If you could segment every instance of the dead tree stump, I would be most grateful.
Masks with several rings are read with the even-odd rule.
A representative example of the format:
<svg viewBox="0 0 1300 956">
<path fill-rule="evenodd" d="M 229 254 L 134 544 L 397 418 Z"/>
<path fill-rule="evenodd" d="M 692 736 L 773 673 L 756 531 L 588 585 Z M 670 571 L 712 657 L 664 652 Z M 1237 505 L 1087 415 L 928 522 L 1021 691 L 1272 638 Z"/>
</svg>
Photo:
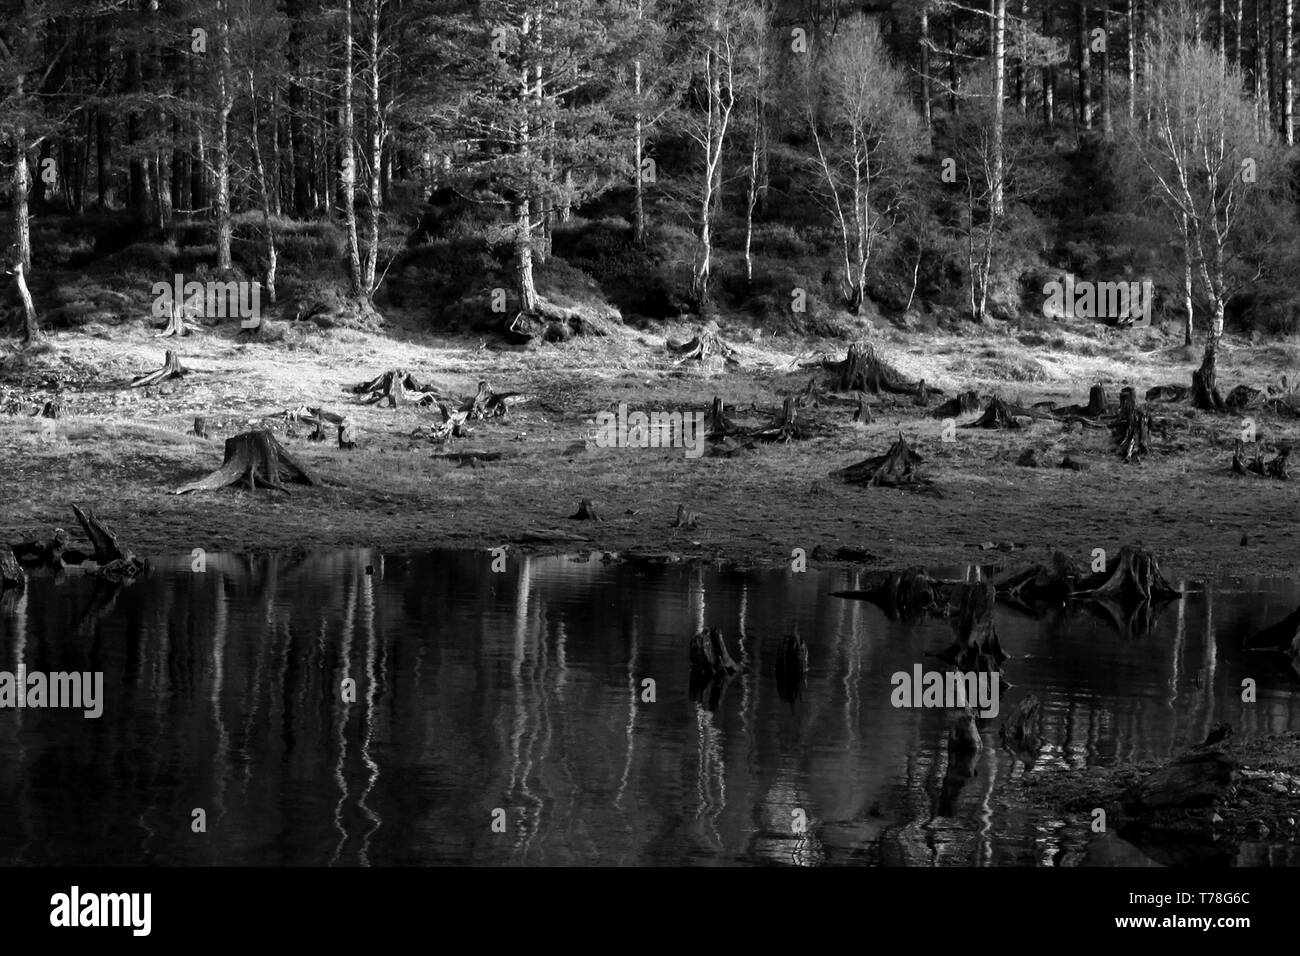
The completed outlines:
<svg viewBox="0 0 1300 956">
<path fill-rule="evenodd" d="M 781 411 L 770 425 L 759 428 L 749 433 L 749 437 L 766 442 L 786 442 L 807 438 L 808 428 L 798 421 L 795 401 L 794 397 L 785 397 Z"/>
<path fill-rule="evenodd" d="M 851 484 L 894 487 L 923 483 L 915 468 L 923 459 L 910 447 L 901 433 L 884 455 L 875 456 L 845 468 L 830 472 L 830 476 Z"/>
<path fill-rule="evenodd" d="M 209 436 L 207 431 L 205 418 L 201 416 L 194 417 L 192 436 L 203 438 L 208 438 Z"/>
<path fill-rule="evenodd" d="M 961 428 L 1000 429 L 1021 429 L 1021 425 L 1012 415 L 1004 401 L 999 396 L 992 396 L 981 417 L 975 421 L 964 424 Z"/>
<path fill-rule="evenodd" d="M 84 511 L 77 505 L 72 504 L 73 511 L 91 543 L 95 562 L 99 565 L 99 576 L 118 581 L 134 577 L 145 568 L 145 563 L 134 555 L 132 551 L 119 543 L 117 534 L 96 516 L 91 508 Z"/>
<path fill-rule="evenodd" d="M 1127 600 L 1147 601 L 1177 597 L 1180 592 L 1169 584 L 1162 575 L 1157 558 L 1152 553 L 1136 547 L 1124 546 L 1112 566 L 1107 570 L 1096 572 L 1083 581 L 1081 589 L 1073 592 L 1073 596 Z"/>
<path fill-rule="evenodd" d="M 59 419 L 63 417 L 64 413 L 64 406 L 62 400 L 57 397 L 46 402 L 43 406 L 40 413 L 40 417 L 51 419 Z"/>
<path fill-rule="evenodd" d="M 261 487 L 288 492 L 285 482 L 314 486 L 319 484 L 316 478 L 287 452 L 270 431 L 264 429 L 237 434 L 225 441 L 223 466 L 207 476 L 176 489 L 175 494 L 183 494 L 194 491 L 213 490 L 242 484 L 251 490 Z"/>
<path fill-rule="evenodd" d="M 357 444 L 355 432 L 352 423 L 345 421 L 337 424 L 337 445 L 340 450 L 354 450 Z"/>
<path fill-rule="evenodd" d="M 741 431 L 725 412 L 725 405 L 719 397 L 714 396 L 710 409 L 706 416 L 706 437 L 712 439 L 719 439 L 737 434 Z"/>
<path fill-rule="evenodd" d="M 569 516 L 570 520 L 583 520 L 602 521 L 595 509 L 592 500 L 588 498 L 581 498 L 578 509 L 574 514 Z"/>
<path fill-rule="evenodd" d="M 739 668 L 729 653 L 720 631 L 715 627 L 709 627 L 706 631 L 702 631 L 693 637 L 690 644 L 690 657 L 692 673 L 716 677 L 734 674 Z"/>
<path fill-rule="evenodd" d="M 720 356 L 729 364 L 740 364 L 740 358 L 735 349 L 721 337 L 717 321 L 710 320 L 693 339 L 685 343 L 670 341 L 666 344 L 670 351 L 680 356 L 676 364 L 691 360 L 703 361 L 714 355 Z"/>
<path fill-rule="evenodd" d="M 1216 352 L 1214 343 L 1207 343 L 1201 366 L 1192 373 L 1192 400 L 1194 407 L 1204 410 L 1221 411 L 1225 410 L 1225 403 L 1216 385 Z"/>
<path fill-rule="evenodd" d="M 846 392 L 861 391 L 877 394 L 884 392 L 910 395 L 920 397 L 924 382 L 909 379 L 888 362 L 878 356 L 873 345 L 869 343 L 855 343 L 849 347 L 845 360 L 831 365 L 834 376 L 834 385 L 837 390 Z M 941 390 L 930 388 L 925 390 L 927 402 L 930 393 L 942 394 Z"/>
<path fill-rule="evenodd" d="M 408 404 L 420 406 L 434 404 L 443 397 L 434 386 L 421 384 L 408 372 L 401 368 L 390 370 L 368 381 L 354 386 L 351 391 L 362 397 L 364 404 L 374 404 L 386 401 L 394 409 Z"/>
<path fill-rule="evenodd" d="M 7 588 L 24 588 L 26 580 L 26 576 L 13 550 L 6 544 L 0 542 L 0 590 Z"/>
<path fill-rule="evenodd" d="M 866 393 L 859 390 L 856 394 L 856 407 L 853 416 L 853 422 L 865 424 L 871 423 L 872 417 L 870 407 L 866 399 Z"/>
<path fill-rule="evenodd" d="M 167 349 L 165 353 L 164 364 L 159 368 L 138 377 L 129 383 L 129 387 L 134 388 L 151 386 L 173 378 L 180 378 L 190 371 L 183 366 L 173 350 Z"/>
<path fill-rule="evenodd" d="M 1146 410 L 1136 405 L 1136 392 L 1132 386 L 1127 386 L 1121 391 L 1119 412 L 1116 419 L 1111 426 L 1111 434 L 1117 445 L 1118 452 L 1123 460 L 1128 461 L 1136 455 L 1147 454 L 1150 449 L 1150 421 Z"/>
<path fill-rule="evenodd" d="M 978 393 L 972 389 L 962 392 L 938 406 L 930 412 L 931 416 L 938 418 L 955 418 L 978 411 L 980 407 L 980 399 Z"/>
</svg>

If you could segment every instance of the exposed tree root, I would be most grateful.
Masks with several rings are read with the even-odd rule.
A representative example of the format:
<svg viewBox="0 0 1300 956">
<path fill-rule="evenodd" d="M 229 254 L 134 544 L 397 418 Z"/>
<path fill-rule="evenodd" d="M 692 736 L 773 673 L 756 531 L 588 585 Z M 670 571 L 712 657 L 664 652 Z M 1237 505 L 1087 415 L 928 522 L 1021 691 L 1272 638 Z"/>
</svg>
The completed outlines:
<svg viewBox="0 0 1300 956">
<path fill-rule="evenodd" d="M 914 451 L 900 433 L 895 441 L 884 455 L 875 456 L 853 465 L 830 472 L 830 476 L 848 483 L 872 486 L 880 485 L 892 487 L 927 484 L 918 474 L 916 466 L 922 462 L 922 458 Z"/>
</svg>

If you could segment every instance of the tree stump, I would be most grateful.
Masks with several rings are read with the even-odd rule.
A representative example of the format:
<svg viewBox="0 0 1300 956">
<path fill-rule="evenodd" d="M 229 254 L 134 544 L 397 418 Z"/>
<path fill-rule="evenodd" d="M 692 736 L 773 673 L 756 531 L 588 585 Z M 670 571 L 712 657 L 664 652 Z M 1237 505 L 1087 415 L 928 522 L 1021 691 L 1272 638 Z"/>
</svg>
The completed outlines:
<svg viewBox="0 0 1300 956">
<path fill-rule="evenodd" d="M 134 577 L 145 568 L 145 563 L 134 555 L 132 551 L 120 544 L 116 533 L 97 517 L 91 509 L 82 510 L 78 505 L 72 504 L 73 511 L 91 543 L 95 562 L 99 565 L 99 575 L 110 580 L 118 581 Z"/>
<path fill-rule="evenodd" d="M 720 631 L 715 627 L 710 627 L 692 637 L 689 650 L 692 673 L 715 677 L 734 674 L 739 668 L 729 653 Z"/>
<path fill-rule="evenodd" d="M 999 396 L 992 396 L 981 417 L 975 421 L 964 424 L 961 428 L 1000 429 L 1019 429 L 1023 426 L 1013 417 L 1004 401 Z"/>
<path fill-rule="evenodd" d="M 592 500 L 588 498 L 581 498 L 578 509 L 574 514 L 569 516 L 570 520 L 583 520 L 602 521 L 595 509 Z"/>
<path fill-rule="evenodd" d="M 872 420 L 872 416 L 869 404 L 866 399 L 866 393 L 859 390 L 856 394 L 856 406 L 852 420 L 856 423 L 869 424 Z"/>
<path fill-rule="evenodd" d="M 710 320 L 693 339 L 685 343 L 670 341 L 666 345 L 670 351 L 680 356 L 676 364 L 681 364 L 689 360 L 703 361 L 714 355 L 720 356 L 729 364 L 740 364 L 741 360 L 734 348 L 721 337 L 717 321 Z"/>
<path fill-rule="evenodd" d="M 64 406 L 62 400 L 57 397 L 46 402 L 43 406 L 40 413 L 40 417 L 51 419 L 59 419 L 63 417 L 64 413 Z"/>
<path fill-rule="evenodd" d="M 1133 386 L 1127 386 L 1121 391 L 1119 412 L 1115 421 L 1110 427 L 1120 455 L 1126 462 L 1136 455 L 1147 454 L 1150 449 L 1150 421 L 1147 412 L 1136 405 L 1136 394 Z"/>
<path fill-rule="evenodd" d="M 193 491 L 214 490 L 241 484 L 252 490 L 260 487 L 289 492 L 283 485 L 287 482 L 314 486 L 319 484 L 316 478 L 287 452 L 270 431 L 265 429 L 237 434 L 225 441 L 223 465 L 208 476 L 177 488 L 174 494 L 185 494 Z"/>
<path fill-rule="evenodd" d="M 173 378 L 178 378 L 188 374 L 189 370 L 183 366 L 173 350 L 167 349 L 165 353 L 164 363 L 161 367 L 136 378 L 129 383 L 129 387 L 134 388 L 151 386 Z"/>
<path fill-rule="evenodd" d="M 1228 790 L 1237 777 L 1237 761 L 1220 750 L 1211 750 L 1188 753 L 1152 774 L 1128 791 L 1125 803 L 1132 809 L 1150 811 L 1207 806 L 1225 798 Z"/>
<path fill-rule="evenodd" d="M 444 397 L 433 386 L 421 384 L 408 372 L 400 368 L 390 370 L 366 382 L 353 386 L 352 392 L 362 397 L 364 404 L 375 404 L 386 401 L 389 407 L 396 409 L 405 405 L 423 406 L 433 404 Z"/>
<path fill-rule="evenodd" d="M 1232 473 L 1240 475 L 1273 478 L 1280 480 L 1289 480 L 1288 462 L 1291 450 L 1290 446 L 1280 446 L 1277 454 L 1273 460 L 1266 462 L 1264 458 L 1266 445 L 1261 439 L 1251 445 L 1248 453 L 1246 444 L 1240 439 L 1236 439 L 1234 446 L 1234 451 L 1231 467 Z"/>
<path fill-rule="evenodd" d="M 1225 410 L 1225 403 L 1216 385 L 1216 347 L 1214 342 L 1210 342 L 1206 345 L 1201 366 L 1193 372 L 1191 393 L 1194 407 L 1204 410 L 1221 411 Z"/>
<path fill-rule="evenodd" d="M 967 390 L 944 402 L 931 411 L 931 416 L 937 418 L 957 418 L 979 410 L 981 403 L 978 393 L 973 390 Z"/>
<path fill-rule="evenodd" d="M 710 409 L 706 416 L 706 437 L 710 439 L 719 439 L 737 434 L 741 431 L 730 418 L 726 415 L 724 403 L 719 397 L 714 396 Z"/>
<path fill-rule="evenodd" d="M 505 417 L 512 406 L 529 400 L 528 396 L 516 392 L 499 393 L 494 391 L 486 381 L 480 381 L 475 395 L 461 404 L 459 411 L 476 420 L 495 417 Z"/>
<path fill-rule="evenodd" d="M 337 445 L 340 450 L 354 450 L 357 444 L 354 428 L 350 422 L 345 421 L 337 424 Z"/>
<path fill-rule="evenodd" d="M 1125 601 L 1129 600 L 1146 601 L 1175 598 L 1181 593 L 1167 582 L 1160 571 L 1158 559 L 1152 554 L 1138 547 L 1124 546 L 1110 569 L 1092 574 L 1082 584 L 1082 588 L 1071 595 L 1098 598 L 1108 597 Z"/>
<path fill-rule="evenodd" d="M 192 433 L 193 436 L 201 438 L 208 438 L 209 436 L 207 431 L 205 418 L 201 416 L 194 417 Z"/>
<path fill-rule="evenodd" d="M 699 516 L 694 512 L 688 510 L 685 505 L 679 503 L 675 519 L 671 527 L 675 528 L 692 529 L 696 527 Z"/>
<path fill-rule="evenodd" d="M 915 468 L 923 459 L 912 449 L 900 432 L 898 437 L 884 455 L 875 456 L 845 468 L 830 472 L 830 476 L 846 483 L 876 486 L 896 487 L 923 483 Z"/>
<path fill-rule="evenodd" d="M 21 563 L 33 564 L 57 570 L 63 569 L 66 563 L 78 564 L 86 557 L 79 552 L 66 549 L 67 533 L 63 528 L 56 528 L 49 542 L 25 542 L 12 545 L 12 551 Z"/>
<path fill-rule="evenodd" d="M 749 437 L 766 442 L 786 442 L 803 439 L 808 436 L 808 428 L 797 420 L 797 411 L 794 397 L 785 397 L 781 411 L 770 425 L 758 428 L 749 433 Z"/>
<path fill-rule="evenodd" d="M 834 385 L 837 390 L 846 392 L 863 391 L 878 394 L 884 392 L 920 396 L 924 383 L 909 379 L 888 362 L 878 356 L 873 345 L 869 343 L 855 343 L 850 346 L 844 361 L 831 365 L 834 376 Z M 927 402 L 929 393 L 942 394 L 940 389 L 929 388 L 926 393 Z"/>
<path fill-rule="evenodd" d="M 25 586 L 26 576 L 13 550 L 6 544 L 0 542 L 0 590 L 7 588 L 16 588 L 20 589 Z"/>
</svg>

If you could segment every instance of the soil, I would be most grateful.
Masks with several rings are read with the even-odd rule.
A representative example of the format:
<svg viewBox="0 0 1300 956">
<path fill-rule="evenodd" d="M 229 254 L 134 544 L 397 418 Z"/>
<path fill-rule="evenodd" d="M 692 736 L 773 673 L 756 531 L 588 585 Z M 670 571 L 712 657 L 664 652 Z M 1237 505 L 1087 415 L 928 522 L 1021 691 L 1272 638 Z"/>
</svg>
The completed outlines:
<svg viewBox="0 0 1300 956">
<path fill-rule="evenodd" d="M 744 426 L 770 424 L 784 400 L 829 377 L 800 363 L 843 358 L 847 343 L 763 339 L 745 329 L 722 329 L 742 363 L 682 361 L 665 347 L 699 330 L 681 322 L 523 350 L 471 338 L 434 337 L 404 326 L 399 315 L 381 332 L 293 323 L 278 343 L 240 342 L 234 328 L 200 328 L 187 338 L 161 340 L 145 329 L 91 327 L 52 335 L 38 348 L 0 358 L 0 466 L 0 540 L 46 539 L 53 528 L 71 525 L 71 502 L 90 505 L 138 554 L 375 546 L 395 551 L 444 547 L 663 552 L 744 564 L 788 563 L 796 547 L 811 555 L 859 548 L 868 567 L 1043 561 L 1057 548 L 1084 560 L 1094 549 L 1139 544 L 1157 554 L 1170 581 L 1233 575 L 1294 576 L 1300 538 L 1295 519 L 1300 483 L 1232 476 L 1229 465 L 1242 418 L 1153 402 L 1153 453 L 1126 464 L 1113 452 L 1108 431 L 1027 418 L 1020 430 L 950 429 L 906 396 L 870 397 L 872 423 L 853 423 L 854 404 L 802 404 L 798 413 L 816 426 L 807 440 L 733 447 L 728 455 L 691 457 L 681 448 L 598 448 L 596 414 L 617 409 L 706 412 L 715 395 Z M 1188 384 L 1200 357 L 1157 329 L 1124 332 L 1097 327 L 1027 332 L 991 323 L 968 334 L 911 333 L 885 325 L 869 339 L 902 373 L 954 394 L 971 387 L 1025 409 L 1040 400 L 1086 404 L 1090 384 L 1101 380 L 1114 404 L 1123 385 Z M 442 418 L 436 408 L 364 406 L 349 388 L 398 366 L 445 393 L 470 397 L 479 383 L 529 396 L 505 417 L 470 423 L 473 435 L 437 446 L 411 433 Z M 321 488 L 172 494 L 173 490 L 220 465 L 224 438 L 255 427 L 271 427 L 291 454 L 324 480 Z M 886 450 L 901 430 L 918 453 L 937 494 L 840 484 L 827 473 Z M 1218 376 L 1223 385 L 1261 385 L 1300 365 L 1300 346 L 1224 340 Z M 305 404 L 347 415 L 356 428 L 356 449 L 312 442 L 275 415 Z M 164 348 L 174 348 L 190 374 L 155 387 L 129 390 L 125 382 L 161 363 Z M 1257 433 L 1270 441 L 1300 439 L 1300 421 L 1258 413 Z M 581 498 L 590 498 L 601 521 L 569 521 Z M 679 503 L 699 515 L 693 527 L 672 527 Z M 47 420 L 36 413 L 57 394 L 65 416 Z M 196 415 L 207 418 L 208 439 L 189 435 Z M 1088 466 L 1078 471 L 1055 467 L 1066 454 Z M 1032 447 L 1042 468 L 1015 464 Z"/>
</svg>

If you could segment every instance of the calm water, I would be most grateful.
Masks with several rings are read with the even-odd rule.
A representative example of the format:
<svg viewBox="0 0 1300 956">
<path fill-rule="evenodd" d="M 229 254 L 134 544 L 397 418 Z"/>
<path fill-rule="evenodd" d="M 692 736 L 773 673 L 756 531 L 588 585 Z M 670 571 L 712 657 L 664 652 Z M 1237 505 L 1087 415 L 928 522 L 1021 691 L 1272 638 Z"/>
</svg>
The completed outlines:
<svg viewBox="0 0 1300 956">
<path fill-rule="evenodd" d="M 1239 650 L 1242 638 L 1300 605 L 1296 583 L 1258 582 L 1194 591 L 1168 606 L 1148 635 L 1124 636 L 1086 612 L 1037 621 L 999 607 L 997 621 L 1014 689 L 1002 696 L 1003 714 L 1030 690 L 1043 700 L 1045 747 L 1031 770 L 997 745 L 997 719 L 984 725 L 985 747 L 964 786 L 948 785 L 945 712 L 892 708 L 890 677 L 952 641 L 944 620 L 897 624 L 872 604 L 826 596 L 860 584 L 852 572 L 738 572 L 511 555 L 506 572 L 492 573 L 489 553 L 398 555 L 352 551 L 298 557 L 209 555 L 205 573 L 192 573 L 189 557 L 158 561 L 151 576 L 115 593 L 81 574 L 39 578 L 0 611 L 0 670 L 104 672 L 104 714 L 97 721 L 70 710 L 0 709 L 0 863 L 11 864 L 781 864 L 1033 865 L 1147 862 L 1134 848 L 1026 807 L 1013 781 L 1029 772 L 1172 755 L 1225 719 L 1244 735 L 1300 729 L 1294 684 L 1270 660 Z M 720 627 L 746 671 L 731 680 L 713 710 L 688 695 L 687 639 L 704 623 Z M 794 704 L 779 697 L 772 661 L 780 635 L 798 631 L 811 648 L 808 687 Z M 1255 847 L 1237 862 L 1286 862 L 1286 854 Z M 1260 682 L 1256 705 L 1239 701 L 1245 675 Z M 207 833 L 191 832 L 194 809 L 206 812 Z M 342 703 L 344 679 L 356 680 L 356 702 Z M 653 679 L 656 702 L 642 702 L 644 680 Z M 807 833 L 792 832 L 797 810 L 808 818 Z M 492 829 L 495 809 L 504 809 L 505 833 Z"/>
</svg>

